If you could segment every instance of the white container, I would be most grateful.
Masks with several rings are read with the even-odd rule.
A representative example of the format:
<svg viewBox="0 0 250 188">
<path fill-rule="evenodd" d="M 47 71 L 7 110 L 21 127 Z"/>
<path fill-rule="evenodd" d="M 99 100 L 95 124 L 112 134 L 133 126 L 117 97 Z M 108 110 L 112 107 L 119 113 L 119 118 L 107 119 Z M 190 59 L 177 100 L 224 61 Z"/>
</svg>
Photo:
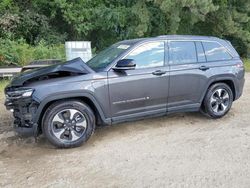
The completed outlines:
<svg viewBox="0 0 250 188">
<path fill-rule="evenodd" d="M 66 57 L 67 61 L 79 57 L 85 62 L 86 62 L 92 58 L 91 46 L 91 42 L 89 41 L 67 41 L 66 43 L 65 41 Z"/>
</svg>

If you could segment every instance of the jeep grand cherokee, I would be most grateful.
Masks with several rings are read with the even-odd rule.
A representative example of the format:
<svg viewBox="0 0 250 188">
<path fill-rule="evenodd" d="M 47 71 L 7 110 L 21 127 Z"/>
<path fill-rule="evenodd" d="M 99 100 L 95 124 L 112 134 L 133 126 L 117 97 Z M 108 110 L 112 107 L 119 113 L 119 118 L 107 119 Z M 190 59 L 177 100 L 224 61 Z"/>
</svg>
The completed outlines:
<svg viewBox="0 0 250 188">
<path fill-rule="evenodd" d="M 147 117 L 164 115 L 175 112 L 194 111 L 200 111 L 212 118 L 219 118 L 225 115 L 230 109 L 233 102 L 241 96 L 244 83 L 244 70 L 243 63 L 238 54 L 229 41 L 213 37 L 168 35 L 163 36 L 122 41 L 112 45 L 85 63 L 79 58 L 63 63 L 31 71 L 25 72 L 14 78 L 5 90 L 6 98 L 5 106 L 14 113 L 14 126 L 17 132 L 28 135 L 37 135 L 43 133 L 50 142 L 58 147 L 76 147 L 87 141 L 94 131 L 96 125 L 113 124 L 120 122 L 141 119 Z"/>
</svg>

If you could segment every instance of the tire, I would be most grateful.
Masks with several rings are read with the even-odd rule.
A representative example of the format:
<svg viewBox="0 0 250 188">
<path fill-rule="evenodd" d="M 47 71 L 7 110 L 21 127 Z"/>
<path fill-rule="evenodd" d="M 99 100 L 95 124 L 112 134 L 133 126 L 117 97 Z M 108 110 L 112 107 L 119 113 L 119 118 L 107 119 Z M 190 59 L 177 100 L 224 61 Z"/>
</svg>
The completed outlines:
<svg viewBox="0 0 250 188">
<path fill-rule="evenodd" d="M 231 89 L 227 84 L 223 83 L 216 83 L 209 87 L 204 99 L 202 107 L 203 112 L 207 115 L 212 118 L 220 118 L 227 114 L 230 109 L 232 105 L 233 99 L 233 94 Z"/>
<path fill-rule="evenodd" d="M 68 100 L 66 101 L 59 101 L 52 104 L 45 112 L 42 121 L 42 130 L 45 136 L 50 143 L 57 147 L 62 148 L 70 148 L 77 147 L 81 145 L 89 139 L 94 132 L 95 128 L 95 117 L 93 112 L 89 106 L 80 101 L 74 100 Z"/>
</svg>

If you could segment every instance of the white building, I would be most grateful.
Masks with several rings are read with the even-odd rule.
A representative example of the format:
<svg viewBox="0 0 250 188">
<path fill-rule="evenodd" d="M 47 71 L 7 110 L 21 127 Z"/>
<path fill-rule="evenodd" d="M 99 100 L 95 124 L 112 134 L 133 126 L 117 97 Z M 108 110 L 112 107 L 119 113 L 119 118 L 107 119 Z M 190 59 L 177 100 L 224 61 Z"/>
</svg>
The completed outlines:
<svg viewBox="0 0 250 188">
<path fill-rule="evenodd" d="M 67 61 L 78 57 L 82 58 L 83 61 L 86 62 L 90 59 L 92 58 L 91 43 L 90 41 L 67 41 L 65 44 L 66 53 L 66 57 Z"/>
</svg>

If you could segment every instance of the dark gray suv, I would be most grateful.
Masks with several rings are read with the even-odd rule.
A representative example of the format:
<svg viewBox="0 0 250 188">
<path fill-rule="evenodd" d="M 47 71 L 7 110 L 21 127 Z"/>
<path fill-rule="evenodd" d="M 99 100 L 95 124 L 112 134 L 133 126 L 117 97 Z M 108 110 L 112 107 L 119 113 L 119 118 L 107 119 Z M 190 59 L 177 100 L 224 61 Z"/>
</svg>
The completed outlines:
<svg viewBox="0 0 250 188">
<path fill-rule="evenodd" d="M 223 116 L 230 110 L 232 103 L 241 96 L 244 83 L 244 66 L 238 54 L 229 41 L 213 37 L 195 36 L 173 36 L 169 35 L 150 38 L 146 38 L 122 41 L 115 44 L 106 49 L 85 63 L 79 58 L 63 63 L 23 73 L 13 79 L 9 86 L 5 88 L 6 99 L 5 106 L 12 111 L 15 118 L 14 123 L 17 132 L 28 135 L 32 134 L 36 136 L 42 132 L 53 145 L 60 147 L 75 147 L 88 140 L 93 133 L 96 125 L 112 124 L 149 117 L 169 114 L 174 112 L 201 111 L 212 118 L 219 118 Z"/>
</svg>

